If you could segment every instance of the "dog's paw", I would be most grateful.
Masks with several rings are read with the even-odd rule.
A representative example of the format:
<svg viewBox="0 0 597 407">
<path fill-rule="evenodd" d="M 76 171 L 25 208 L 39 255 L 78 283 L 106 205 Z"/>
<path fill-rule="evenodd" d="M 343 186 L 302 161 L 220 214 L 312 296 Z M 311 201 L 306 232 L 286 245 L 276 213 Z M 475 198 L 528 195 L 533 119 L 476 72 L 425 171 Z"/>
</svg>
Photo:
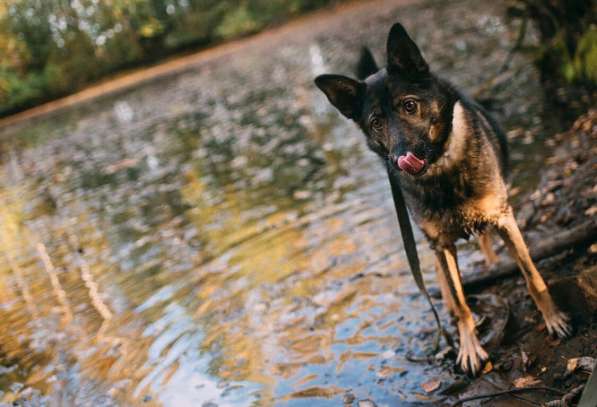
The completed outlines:
<svg viewBox="0 0 597 407">
<path fill-rule="evenodd" d="M 483 366 L 483 362 L 488 359 L 488 355 L 481 345 L 475 333 L 474 323 L 472 324 L 463 322 L 459 322 L 458 324 L 460 340 L 460 346 L 458 354 L 457 361 L 463 371 L 475 375 L 478 373 Z"/>
<path fill-rule="evenodd" d="M 565 313 L 558 311 L 552 313 L 549 317 L 544 317 L 545 322 L 547 330 L 550 335 L 555 335 L 562 339 L 568 337 L 572 332 L 570 324 L 568 323 L 569 319 Z"/>
</svg>

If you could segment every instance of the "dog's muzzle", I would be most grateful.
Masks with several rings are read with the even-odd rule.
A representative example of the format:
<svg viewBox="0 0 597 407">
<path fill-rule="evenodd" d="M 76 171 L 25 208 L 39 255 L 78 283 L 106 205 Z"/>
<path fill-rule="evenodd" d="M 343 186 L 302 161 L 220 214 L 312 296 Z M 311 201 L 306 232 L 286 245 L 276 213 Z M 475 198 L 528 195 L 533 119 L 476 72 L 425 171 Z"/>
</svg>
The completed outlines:
<svg viewBox="0 0 597 407">
<path fill-rule="evenodd" d="M 425 169 L 426 165 L 426 160 L 418 158 L 412 152 L 408 152 L 404 155 L 398 156 L 392 156 L 391 159 L 393 163 L 398 169 L 406 172 L 412 175 L 417 175 L 421 173 Z"/>
</svg>

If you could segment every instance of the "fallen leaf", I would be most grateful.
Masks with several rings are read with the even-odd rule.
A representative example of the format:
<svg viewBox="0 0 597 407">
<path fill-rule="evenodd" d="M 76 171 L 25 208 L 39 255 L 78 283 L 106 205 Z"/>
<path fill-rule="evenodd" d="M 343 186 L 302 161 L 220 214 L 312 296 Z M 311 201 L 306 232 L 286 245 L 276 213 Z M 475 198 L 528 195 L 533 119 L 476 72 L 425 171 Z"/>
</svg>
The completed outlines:
<svg viewBox="0 0 597 407">
<path fill-rule="evenodd" d="M 482 374 L 486 374 L 491 372 L 493 369 L 493 364 L 488 360 L 485 364 L 483 370 L 482 369 Z"/>
<path fill-rule="evenodd" d="M 528 375 L 515 379 L 513 382 L 514 387 L 518 388 L 522 388 L 531 386 L 536 385 L 540 383 L 540 380 L 530 375 Z"/>
<path fill-rule="evenodd" d="M 436 390 L 440 387 L 441 381 L 437 380 L 431 380 L 431 381 L 421 384 L 421 386 L 426 393 L 430 393 Z"/>
<path fill-rule="evenodd" d="M 595 358 L 586 356 L 584 357 L 572 358 L 567 361 L 566 372 L 568 375 L 580 369 L 581 370 L 590 373 L 592 372 L 595 364 Z"/>
</svg>

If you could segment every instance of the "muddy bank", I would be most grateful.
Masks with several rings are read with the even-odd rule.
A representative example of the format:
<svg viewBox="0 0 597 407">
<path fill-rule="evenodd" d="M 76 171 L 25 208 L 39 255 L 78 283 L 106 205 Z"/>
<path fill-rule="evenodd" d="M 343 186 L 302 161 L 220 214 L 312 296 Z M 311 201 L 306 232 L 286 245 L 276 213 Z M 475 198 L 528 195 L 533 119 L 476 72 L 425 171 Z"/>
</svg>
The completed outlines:
<svg viewBox="0 0 597 407">
<path fill-rule="evenodd" d="M 491 287 L 476 290 L 483 295 L 493 295 L 504 300 L 510 315 L 500 346 L 491 346 L 492 364 L 486 367 L 489 372 L 474 380 L 465 379 L 452 391 L 449 383 L 446 391 L 452 395 L 440 405 L 450 405 L 458 399 L 520 387 L 547 386 L 565 393 L 586 382 L 589 371 L 582 369 L 571 371 L 568 367 L 571 359 L 583 357 L 597 358 L 597 245 L 593 240 L 563 251 L 557 255 L 538 262 L 537 266 L 548 282 L 556 302 L 571 318 L 574 329 L 573 336 L 563 340 L 548 337 L 541 316 L 529 297 L 524 281 L 521 276 L 499 279 Z M 540 243 L 542 239 L 595 218 L 597 207 L 597 193 L 595 181 L 597 177 L 597 112 L 593 110 L 575 120 L 571 129 L 547 138 L 545 142 L 554 148 L 554 152 L 546 159 L 546 165 L 541 171 L 541 180 L 536 190 L 523 194 L 517 198 L 517 217 L 531 247 Z M 522 406 L 560 399 L 561 395 L 548 391 L 538 391 L 468 402 L 463 405 Z M 479 330 L 495 330 L 495 326 L 481 326 Z"/>
</svg>

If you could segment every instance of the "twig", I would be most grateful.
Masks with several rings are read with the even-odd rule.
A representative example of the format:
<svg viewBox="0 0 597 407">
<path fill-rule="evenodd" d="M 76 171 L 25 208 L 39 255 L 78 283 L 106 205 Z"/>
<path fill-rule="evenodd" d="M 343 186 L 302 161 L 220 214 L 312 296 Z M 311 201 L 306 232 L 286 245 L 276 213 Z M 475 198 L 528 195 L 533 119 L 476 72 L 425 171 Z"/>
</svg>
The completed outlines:
<svg viewBox="0 0 597 407">
<path fill-rule="evenodd" d="M 576 397 L 580 395 L 581 392 L 585 386 L 584 384 L 578 386 L 573 388 L 564 395 L 561 399 L 548 402 L 543 405 L 546 407 L 568 407 Z"/>
<path fill-rule="evenodd" d="M 559 254 L 565 250 L 587 243 L 593 243 L 597 238 L 597 221 L 592 219 L 569 230 L 566 230 L 554 235 L 541 239 L 540 243 L 530 248 L 531 257 L 536 261 Z M 489 268 L 482 266 L 475 267 L 474 272 L 463 275 L 463 286 L 469 289 L 478 289 L 484 286 L 489 285 L 500 279 L 511 276 L 518 270 L 517 264 L 513 260 L 509 259 L 501 261 L 493 267 Z M 441 294 L 438 289 L 434 288 L 429 290 L 430 294 L 433 298 L 440 298 Z"/>
<path fill-rule="evenodd" d="M 451 407 L 455 407 L 467 402 L 481 399 L 498 397 L 504 395 L 509 395 L 527 392 L 532 391 L 542 391 L 551 392 L 560 396 L 564 394 L 563 392 L 557 389 L 549 387 L 542 386 L 540 387 L 533 387 L 517 388 L 498 392 L 479 395 L 464 398 L 457 401 L 452 404 Z"/>
<path fill-rule="evenodd" d="M 565 250 L 579 245 L 585 243 L 593 243 L 597 238 L 597 220 L 590 220 L 576 227 L 542 239 L 540 243 L 530 248 L 531 256 L 535 261 L 557 254 Z M 501 262 L 494 268 L 487 270 L 479 270 L 479 272 L 463 276 L 463 285 L 466 287 L 476 286 L 477 287 L 494 281 L 500 278 L 506 277 L 514 273 L 518 268 L 515 262 L 511 260 L 505 262 Z"/>
</svg>

